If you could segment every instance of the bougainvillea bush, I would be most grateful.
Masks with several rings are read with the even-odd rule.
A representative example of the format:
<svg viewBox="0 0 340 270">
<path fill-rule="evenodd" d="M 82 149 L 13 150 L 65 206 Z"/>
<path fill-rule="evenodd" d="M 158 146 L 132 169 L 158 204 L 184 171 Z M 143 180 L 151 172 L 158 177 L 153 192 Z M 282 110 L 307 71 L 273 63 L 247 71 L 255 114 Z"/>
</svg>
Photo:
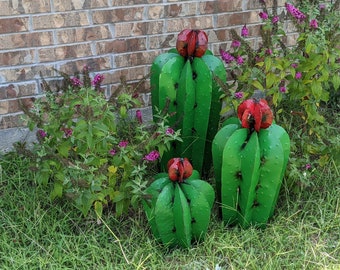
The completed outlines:
<svg viewBox="0 0 340 270">
<path fill-rule="evenodd" d="M 294 117 L 293 122 L 301 124 L 301 130 L 305 131 L 307 142 L 303 147 L 304 153 L 324 155 L 325 161 L 325 146 L 331 143 L 326 136 L 326 116 L 323 112 L 325 107 L 336 103 L 340 85 L 340 19 L 339 8 L 340 0 L 325 4 L 318 1 L 301 1 L 297 4 L 287 1 L 282 9 L 278 8 L 277 1 L 273 1 L 274 5 L 273 9 L 268 9 L 265 1 L 260 1 L 264 7 L 258 14 L 263 23 L 260 29 L 262 41 L 258 49 L 252 48 L 248 39 L 250 27 L 245 24 L 240 33 L 231 30 L 233 40 L 229 50 L 220 50 L 222 58 L 233 79 L 226 89 L 227 90 L 223 98 L 226 104 L 225 111 L 236 108 L 243 100 L 252 96 L 258 89 L 262 96 L 266 98 L 275 112 L 276 119 Z M 310 142 L 313 137 L 313 146 Z M 336 110 L 340 108 L 335 104 Z"/>
<path fill-rule="evenodd" d="M 175 132 L 165 124 L 166 115 L 156 123 L 144 123 L 142 111 L 138 109 L 139 103 L 137 96 L 131 88 L 131 92 L 124 91 L 107 99 L 101 89 L 102 75 L 98 74 L 92 78 L 86 66 L 79 75 L 71 76 L 62 73 L 64 78 L 62 86 L 54 89 L 44 80 L 45 97 L 36 101 L 33 108 L 25 113 L 29 119 L 29 128 L 37 131 L 38 142 L 35 146 L 33 153 L 35 157 L 36 171 L 36 183 L 49 186 L 51 199 L 62 197 L 70 198 L 85 216 L 94 205 L 95 212 L 100 216 L 105 208 L 109 206 L 114 206 L 114 212 L 118 216 L 127 211 L 131 205 L 136 206 L 147 183 L 150 170 L 156 169 L 157 163 L 163 152 L 169 148 L 172 141 L 179 138 L 179 132 Z"/>
</svg>

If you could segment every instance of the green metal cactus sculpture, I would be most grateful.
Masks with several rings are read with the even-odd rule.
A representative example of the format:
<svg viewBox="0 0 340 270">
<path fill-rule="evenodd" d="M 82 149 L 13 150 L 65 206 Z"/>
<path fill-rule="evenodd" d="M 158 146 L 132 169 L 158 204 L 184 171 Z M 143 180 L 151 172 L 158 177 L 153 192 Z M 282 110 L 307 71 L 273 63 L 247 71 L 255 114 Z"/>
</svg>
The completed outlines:
<svg viewBox="0 0 340 270">
<path fill-rule="evenodd" d="M 152 106 L 154 114 L 159 110 L 163 110 L 166 108 L 169 115 L 172 115 L 169 120 L 169 125 L 176 129 L 180 129 L 183 142 L 176 142 L 176 144 L 164 157 L 162 164 L 163 169 L 165 169 L 166 161 L 175 156 L 187 156 L 195 168 L 201 173 L 209 169 L 212 161 L 211 152 L 211 143 L 217 131 L 220 118 L 221 103 L 219 98 L 221 94 L 220 90 L 220 86 L 214 78 L 218 77 L 220 81 L 226 82 L 226 71 L 221 60 L 213 55 L 207 48 L 208 39 L 206 33 L 200 30 L 193 30 L 185 29 L 178 36 L 176 47 L 168 52 L 160 55 L 155 59 L 151 67 L 151 76 L 150 80 L 151 88 L 151 96 Z"/>
<path fill-rule="evenodd" d="M 290 140 L 288 135 L 282 127 L 273 123 L 273 115 L 267 103 L 264 99 L 250 99 L 243 102 L 238 108 L 238 118 L 229 119 L 216 135 L 213 141 L 212 147 L 214 170 L 216 182 L 217 200 L 220 202 L 222 218 L 226 224 L 239 224 L 244 228 L 253 225 L 260 227 L 264 227 L 270 217 L 272 217 L 287 164 L 290 151 Z"/>
<path fill-rule="evenodd" d="M 187 248 L 191 246 L 192 240 L 198 241 L 204 238 L 210 221 L 211 211 L 215 198 L 215 194 L 211 185 L 205 181 L 199 179 L 199 175 L 198 171 L 193 170 L 191 165 L 187 159 L 177 158 L 173 158 L 168 163 L 168 174 L 164 173 L 160 173 L 156 175 L 156 179 L 146 190 L 146 197 L 143 201 L 143 206 L 153 235 L 165 245 L 172 247 L 178 246 Z"/>
</svg>

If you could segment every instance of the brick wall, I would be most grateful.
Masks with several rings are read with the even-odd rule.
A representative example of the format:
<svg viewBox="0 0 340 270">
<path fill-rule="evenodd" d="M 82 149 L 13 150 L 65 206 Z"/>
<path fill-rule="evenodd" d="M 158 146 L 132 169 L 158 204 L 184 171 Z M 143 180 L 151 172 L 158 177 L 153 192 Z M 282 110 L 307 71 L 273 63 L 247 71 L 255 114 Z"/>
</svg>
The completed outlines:
<svg viewBox="0 0 340 270">
<path fill-rule="evenodd" d="M 87 65 L 93 73 L 102 73 L 105 77 L 104 86 L 108 94 L 112 93 L 116 88 L 121 76 L 125 76 L 127 80 L 133 82 L 141 78 L 149 72 L 150 64 L 157 55 L 175 46 L 176 38 L 179 31 L 185 28 L 197 28 L 204 29 L 209 35 L 209 47 L 217 56 L 219 47 L 227 48 L 231 42 L 229 32 L 231 28 L 238 30 L 246 23 L 250 30 L 250 39 L 254 41 L 255 47 L 258 41 L 259 27 L 261 21 L 258 15 L 261 7 L 259 0 L 182 1 L 170 0 L 10 0 L 0 0 L 0 129 L 5 129 L 23 126 L 18 100 L 29 106 L 33 98 L 42 94 L 40 83 L 40 73 L 47 79 L 56 80 L 58 76 L 52 68 L 72 74 L 76 71 Z M 148 92 L 148 83 L 139 91 Z M 285 1 L 279 0 L 278 4 L 282 6 Z"/>
</svg>

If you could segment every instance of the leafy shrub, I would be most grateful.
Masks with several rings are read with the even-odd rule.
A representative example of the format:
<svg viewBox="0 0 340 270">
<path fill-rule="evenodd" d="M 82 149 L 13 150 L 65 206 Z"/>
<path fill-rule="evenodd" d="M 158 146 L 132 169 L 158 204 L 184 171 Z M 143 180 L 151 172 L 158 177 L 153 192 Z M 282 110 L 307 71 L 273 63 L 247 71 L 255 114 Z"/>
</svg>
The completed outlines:
<svg viewBox="0 0 340 270">
<path fill-rule="evenodd" d="M 247 39 L 249 33 L 246 24 L 239 35 L 232 29 L 233 42 L 229 51 L 221 50 L 221 56 L 230 71 L 233 81 L 225 88 L 226 92 L 223 98 L 226 105 L 224 112 L 237 107 L 243 99 L 250 98 L 258 89 L 273 106 L 277 120 L 288 118 L 287 114 L 292 113 L 296 121 L 302 120 L 305 143 L 315 140 L 315 145 L 311 147 L 306 145 L 303 149 L 304 153 L 325 155 L 324 145 L 328 145 L 327 138 L 327 128 L 324 111 L 325 107 L 329 106 L 338 111 L 339 107 L 334 100 L 338 98 L 340 86 L 340 27 L 339 0 L 332 4 L 319 4 L 319 1 L 300 1 L 299 9 L 290 3 L 285 3 L 285 12 L 278 14 L 277 1 L 274 1 L 274 6 L 270 15 L 266 5 L 266 1 L 260 1 L 263 5 L 263 10 L 258 14 L 263 21 L 261 28 L 262 44 L 258 50 L 253 49 Z M 292 23 L 298 35 L 295 45 L 290 47 L 286 46 L 287 37 L 286 30 Z M 331 155 L 330 150 L 326 155 Z M 285 111 L 288 107 L 290 111 Z"/>
<path fill-rule="evenodd" d="M 131 205 L 136 206 L 148 182 L 149 176 L 156 167 L 159 159 L 165 150 L 169 148 L 172 141 L 179 139 L 179 132 L 175 132 L 165 124 L 166 116 L 160 117 L 158 123 L 143 123 L 141 110 L 132 109 L 140 105 L 134 88 L 124 89 L 130 91 L 122 91 L 117 95 L 106 99 L 101 90 L 102 75 L 98 74 L 91 80 L 88 68 L 84 67 L 83 72 L 70 76 L 62 74 L 64 78 L 62 86 L 54 89 L 43 79 L 45 97 L 37 100 L 31 110 L 25 110 L 29 120 L 29 126 L 31 130 L 37 129 L 37 136 L 38 142 L 35 146 L 33 153 L 35 157 L 36 171 L 36 183 L 51 187 L 51 199 L 63 197 L 70 198 L 85 216 L 94 205 L 95 212 L 100 216 L 106 206 L 115 205 L 115 214 L 119 216 L 127 211 Z"/>
</svg>

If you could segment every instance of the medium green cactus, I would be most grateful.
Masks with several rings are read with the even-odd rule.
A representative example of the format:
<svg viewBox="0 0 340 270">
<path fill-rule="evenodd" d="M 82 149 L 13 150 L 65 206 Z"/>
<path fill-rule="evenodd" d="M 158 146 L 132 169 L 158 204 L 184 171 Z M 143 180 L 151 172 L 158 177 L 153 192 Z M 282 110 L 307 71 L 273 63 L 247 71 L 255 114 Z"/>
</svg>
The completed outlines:
<svg viewBox="0 0 340 270">
<path fill-rule="evenodd" d="M 146 190 L 146 197 L 143 201 L 143 206 L 153 235 L 165 245 L 172 247 L 178 246 L 187 248 L 191 246 L 192 240 L 198 241 L 204 238 L 210 221 L 211 211 L 215 198 L 215 194 L 212 186 L 205 181 L 199 179 L 199 173 L 191 169 L 192 174 L 189 178 L 178 180 L 181 178 L 173 178 L 169 169 L 169 174 L 163 173 L 156 175 L 156 179 Z"/>
<path fill-rule="evenodd" d="M 222 218 L 226 224 L 233 224 L 238 223 L 244 228 L 253 225 L 260 227 L 264 227 L 270 217 L 272 217 L 287 164 L 290 151 L 290 140 L 288 135 L 282 127 L 272 123 L 273 116 L 265 100 L 260 100 L 252 99 L 244 102 L 238 109 L 238 115 L 241 122 L 236 118 L 229 119 L 216 135 L 213 141 L 212 147 L 214 168 L 218 200 L 221 204 L 221 208 Z"/>
<path fill-rule="evenodd" d="M 193 165 L 200 173 L 208 171 L 211 165 L 212 160 L 211 153 L 211 143 L 217 131 L 220 118 L 221 103 L 219 98 L 221 94 L 220 90 L 220 86 L 213 77 L 218 77 L 220 81 L 226 82 L 226 73 L 225 68 L 221 60 L 213 55 L 209 50 L 206 50 L 207 42 L 207 36 L 203 31 L 197 30 L 184 30 L 178 35 L 177 49 L 173 49 L 166 53 L 159 55 L 154 61 L 151 67 L 151 76 L 150 80 L 151 88 L 151 98 L 153 111 L 154 115 L 158 110 L 162 110 L 166 109 L 170 116 L 169 125 L 176 129 L 180 129 L 183 142 L 176 142 L 169 152 L 164 155 L 162 166 L 164 170 L 165 162 L 171 158 L 177 156 L 187 156 Z"/>
</svg>

